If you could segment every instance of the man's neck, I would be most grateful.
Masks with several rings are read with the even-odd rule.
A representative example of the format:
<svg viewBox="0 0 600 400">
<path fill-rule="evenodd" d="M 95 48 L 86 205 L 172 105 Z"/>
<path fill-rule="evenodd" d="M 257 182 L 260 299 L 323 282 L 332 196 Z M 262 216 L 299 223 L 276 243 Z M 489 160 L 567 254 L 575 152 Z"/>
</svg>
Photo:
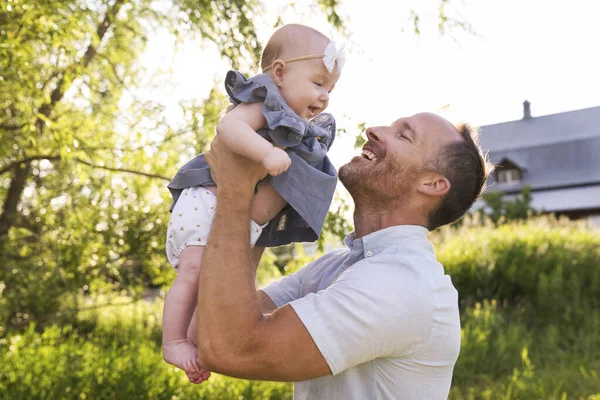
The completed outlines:
<svg viewBox="0 0 600 400">
<path fill-rule="evenodd" d="M 424 220 L 421 216 L 423 213 L 410 207 L 403 206 L 391 209 L 391 208 L 378 209 L 373 207 L 361 207 L 357 204 L 354 213 L 355 238 L 360 238 L 369 234 L 392 226 L 411 225 L 416 225 L 425 226 L 426 224 Z"/>
</svg>

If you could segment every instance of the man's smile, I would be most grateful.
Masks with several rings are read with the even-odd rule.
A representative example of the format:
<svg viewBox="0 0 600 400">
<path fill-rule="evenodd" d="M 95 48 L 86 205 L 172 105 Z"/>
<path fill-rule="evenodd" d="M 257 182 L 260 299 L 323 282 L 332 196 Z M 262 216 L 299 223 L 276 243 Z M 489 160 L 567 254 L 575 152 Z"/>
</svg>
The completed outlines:
<svg viewBox="0 0 600 400">
<path fill-rule="evenodd" d="M 379 146 L 373 146 L 373 142 L 368 142 L 362 147 L 361 157 L 365 159 L 373 162 L 377 162 L 379 160 L 383 159 L 383 155 L 381 149 L 377 148 Z"/>
<path fill-rule="evenodd" d="M 377 156 L 372 152 L 366 149 L 363 149 L 361 155 L 362 157 L 367 159 L 371 161 L 377 161 Z"/>
</svg>

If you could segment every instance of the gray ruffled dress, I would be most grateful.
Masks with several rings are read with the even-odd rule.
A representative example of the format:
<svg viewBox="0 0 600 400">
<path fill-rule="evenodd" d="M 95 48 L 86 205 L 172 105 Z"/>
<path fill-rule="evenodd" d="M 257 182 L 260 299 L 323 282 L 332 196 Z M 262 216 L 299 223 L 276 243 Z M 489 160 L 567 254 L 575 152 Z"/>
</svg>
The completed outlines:
<svg viewBox="0 0 600 400">
<path fill-rule="evenodd" d="M 336 128 L 335 121 L 332 115 L 324 113 L 309 122 L 302 119 L 286 104 L 272 78 L 266 74 L 261 74 L 249 79 L 237 71 L 229 71 L 226 77 L 225 84 L 228 95 L 234 104 L 263 102 L 263 114 L 269 126 L 256 132 L 279 146 L 284 146 L 292 162 L 288 170 L 277 176 L 268 176 L 259 183 L 270 183 L 288 204 L 264 229 L 256 245 L 270 247 L 283 245 L 295 242 L 311 242 L 317 240 L 321 232 L 324 220 L 332 200 L 337 181 L 337 173 L 326 154 L 335 139 Z M 204 159 L 204 155 L 200 154 L 181 167 L 168 186 L 173 198 L 172 210 L 183 189 L 196 186 L 214 185 L 208 165 Z"/>
</svg>

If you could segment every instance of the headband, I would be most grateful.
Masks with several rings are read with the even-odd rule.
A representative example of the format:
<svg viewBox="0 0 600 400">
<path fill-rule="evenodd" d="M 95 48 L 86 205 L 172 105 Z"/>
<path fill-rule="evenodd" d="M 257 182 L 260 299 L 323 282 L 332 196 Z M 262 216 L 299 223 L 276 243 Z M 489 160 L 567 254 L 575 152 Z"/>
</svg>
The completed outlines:
<svg viewBox="0 0 600 400">
<path fill-rule="evenodd" d="M 345 47 L 343 43 L 338 50 L 336 47 L 336 43 L 332 41 L 327 46 L 324 54 L 315 54 L 302 56 L 292 57 L 287 59 L 281 60 L 287 63 L 291 62 L 304 60 L 318 58 L 323 58 L 323 61 L 326 68 L 331 74 L 335 66 L 336 62 L 340 72 L 345 63 L 345 54 L 344 49 Z M 263 69 L 263 74 L 272 68 L 273 64 L 272 64 Z"/>
</svg>

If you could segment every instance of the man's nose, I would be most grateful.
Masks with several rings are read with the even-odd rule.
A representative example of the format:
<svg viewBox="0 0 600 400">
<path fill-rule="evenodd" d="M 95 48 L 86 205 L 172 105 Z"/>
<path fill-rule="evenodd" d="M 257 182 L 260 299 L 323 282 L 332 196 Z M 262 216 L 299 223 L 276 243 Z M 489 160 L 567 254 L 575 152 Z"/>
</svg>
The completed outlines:
<svg viewBox="0 0 600 400">
<path fill-rule="evenodd" d="M 368 127 L 366 131 L 366 135 L 368 140 L 375 141 L 379 142 L 380 140 L 380 136 L 379 138 L 380 133 L 379 131 L 379 127 Z"/>
</svg>

